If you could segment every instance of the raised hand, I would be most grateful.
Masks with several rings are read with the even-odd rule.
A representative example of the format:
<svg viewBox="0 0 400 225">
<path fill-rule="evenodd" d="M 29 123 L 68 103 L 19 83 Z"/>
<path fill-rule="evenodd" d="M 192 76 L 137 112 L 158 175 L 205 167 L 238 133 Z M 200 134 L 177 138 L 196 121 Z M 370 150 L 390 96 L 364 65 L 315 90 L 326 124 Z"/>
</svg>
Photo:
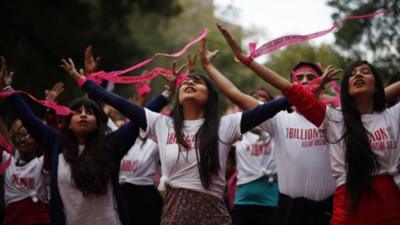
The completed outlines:
<svg viewBox="0 0 400 225">
<path fill-rule="evenodd" d="M 206 39 L 202 39 L 204 40 L 201 40 L 200 51 L 199 49 L 201 62 L 203 67 L 205 67 L 211 64 L 215 58 L 219 53 L 219 50 L 209 51 L 206 46 Z"/>
<path fill-rule="evenodd" d="M 51 90 L 45 90 L 45 99 L 49 101 L 55 101 L 60 94 L 64 91 L 64 84 L 62 82 L 58 82 L 53 86 Z"/>
<path fill-rule="evenodd" d="M 224 37 L 228 44 L 232 50 L 235 56 L 239 61 L 243 63 L 248 64 L 247 61 L 248 60 L 246 56 L 244 55 L 242 50 L 240 46 L 237 42 L 225 28 L 221 25 L 217 23 L 216 24 L 221 33 Z"/>
<path fill-rule="evenodd" d="M 323 86 L 327 83 L 331 81 L 338 80 L 340 80 L 342 75 L 343 70 L 341 69 L 335 68 L 331 65 L 329 65 L 324 71 L 323 75 L 321 77 L 322 80 L 321 85 Z"/>
<path fill-rule="evenodd" d="M 188 59 L 186 65 L 187 70 L 190 74 L 191 73 L 195 71 L 196 62 L 197 60 L 197 56 L 196 53 L 192 59 L 192 57 L 190 53 L 188 55 Z"/>
<path fill-rule="evenodd" d="M 11 85 L 13 76 L 15 74 L 12 72 L 8 72 L 7 67 L 6 61 L 4 57 L 2 56 L 0 56 L 0 62 L 1 60 L 0 69 L 0 89 L 3 89 Z"/>
<path fill-rule="evenodd" d="M 172 75 L 162 74 L 160 75 L 167 81 L 167 85 L 165 85 L 165 87 L 168 92 L 169 97 L 173 96 L 175 92 L 176 88 L 176 80 L 180 74 L 186 66 L 187 65 L 183 65 L 177 69 L 176 66 L 176 61 L 174 61 L 172 65 Z"/>
<path fill-rule="evenodd" d="M 93 55 L 93 50 L 91 45 L 90 45 L 85 49 L 84 58 L 84 73 L 87 74 L 94 72 L 98 69 L 99 64 L 100 60 L 100 57 L 96 57 L 96 60 Z"/>
<path fill-rule="evenodd" d="M 68 58 L 68 61 L 64 59 L 61 60 L 62 63 L 61 66 L 73 79 L 78 80 L 84 78 L 84 76 L 76 70 L 76 68 L 72 59 L 70 58 Z"/>
</svg>

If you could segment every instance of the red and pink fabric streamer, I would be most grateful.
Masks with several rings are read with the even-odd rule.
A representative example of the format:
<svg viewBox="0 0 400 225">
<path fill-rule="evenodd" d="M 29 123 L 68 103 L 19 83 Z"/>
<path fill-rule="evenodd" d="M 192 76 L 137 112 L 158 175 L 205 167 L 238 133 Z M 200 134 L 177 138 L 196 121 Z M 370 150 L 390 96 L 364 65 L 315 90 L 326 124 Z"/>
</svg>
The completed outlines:
<svg viewBox="0 0 400 225">
<path fill-rule="evenodd" d="M 161 56 L 177 58 L 183 55 L 187 52 L 189 48 L 207 36 L 209 31 L 206 27 L 197 37 L 185 46 L 179 51 L 175 53 L 169 54 L 171 53 L 156 53 L 151 57 L 136 64 L 123 70 L 115 71 L 110 72 L 100 71 L 93 73 L 87 75 L 87 78 L 93 80 L 97 81 L 102 80 L 106 80 L 111 81 L 115 83 L 137 83 L 152 79 L 161 73 L 168 74 L 172 74 L 172 71 L 164 68 L 158 67 L 155 68 L 149 72 L 143 75 L 139 76 L 131 77 L 132 76 L 126 77 L 119 77 L 119 76 L 135 70 L 139 68 L 143 67 L 147 65 L 155 59 L 156 57 Z"/>
<path fill-rule="evenodd" d="M 203 39 L 208 35 L 208 28 L 205 28 L 197 37 L 185 46 L 179 51 L 175 53 L 170 54 L 166 53 L 157 53 L 151 57 L 128 68 L 123 70 L 109 72 L 101 71 L 96 72 L 92 73 L 86 75 L 87 79 L 93 80 L 95 82 L 99 84 L 103 80 L 107 80 L 111 82 L 118 83 L 138 83 L 153 79 L 161 73 L 169 75 L 173 75 L 172 71 L 164 68 L 158 67 L 143 75 L 134 77 L 130 76 L 118 76 L 145 66 L 159 56 L 171 57 L 176 58 L 181 56 L 186 53 L 191 46 Z M 61 116 L 69 115 L 72 111 L 68 107 L 59 105 L 56 102 L 44 100 L 39 100 L 34 97 L 29 93 L 17 90 L 12 90 L 10 91 L 4 91 L 0 92 L 0 96 L 5 97 L 15 93 L 20 93 L 25 95 L 42 105 L 55 111 L 57 115 L 63 115 Z M 141 95 L 145 94 L 151 90 L 148 85 L 142 85 L 137 88 L 137 93 Z M 178 85 L 183 81 L 187 74 L 181 74 L 177 79 L 177 83 Z"/>
<path fill-rule="evenodd" d="M 39 100 L 30 94 L 26 92 L 18 90 L 11 90 L 7 91 L 1 91 L 0 94 L 1 97 L 6 97 L 13 94 L 18 93 L 23 94 L 27 96 L 36 102 L 46 107 L 54 110 L 57 115 L 66 116 L 73 112 L 68 108 L 68 107 L 60 105 L 53 101 L 43 100 Z"/>
<path fill-rule="evenodd" d="M 282 47 L 290 45 L 297 43 L 304 42 L 326 35 L 334 30 L 347 20 L 361 19 L 373 17 L 377 15 L 386 13 L 391 9 L 382 9 L 376 11 L 373 13 L 357 16 L 349 16 L 343 19 L 336 22 L 328 29 L 305 35 L 288 35 L 277 38 L 264 44 L 258 48 L 257 47 L 255 42 L 250 42 L 248 46 L 249 50 L 249 55 L 247 56 L 250 60 L 255 58 L 275 51 Z"/>
</svg>

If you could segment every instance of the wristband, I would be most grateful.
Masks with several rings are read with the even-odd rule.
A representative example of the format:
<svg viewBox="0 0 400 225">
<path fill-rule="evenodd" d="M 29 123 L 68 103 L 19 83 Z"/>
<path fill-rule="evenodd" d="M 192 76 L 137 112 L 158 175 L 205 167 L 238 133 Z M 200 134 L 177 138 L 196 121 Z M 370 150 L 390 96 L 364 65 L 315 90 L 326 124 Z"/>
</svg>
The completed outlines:
<svg viewBox="0 0 400 225">
<path fill-rule="evenodd" d="M 252 61 L 253 61 L 254 57 L 250 56 L 248 56 L 244 58 L 241 60 L 241 63 L 247 66 L 249 66 Z"/>
<path fill-rule="evenodd" d="M 12 87 L 12 86 L 9 85 L 5 87 L 0 91 L 9 91 L 14 90 Z"/>
<path fill-rule="evenodd" d="M 168 90 L 164 90 L 161 94 L 163 96 L 169 101 L 171 100 L 171 98 L 170 94 Z"/>
<path fill-rule="evenodd" d="M 82 76 L 83 77 L 79 77 L 76 81 L 79 87 L 81 87 L 85 82 L 87 80 L 86 77 Z"/>
</svg>

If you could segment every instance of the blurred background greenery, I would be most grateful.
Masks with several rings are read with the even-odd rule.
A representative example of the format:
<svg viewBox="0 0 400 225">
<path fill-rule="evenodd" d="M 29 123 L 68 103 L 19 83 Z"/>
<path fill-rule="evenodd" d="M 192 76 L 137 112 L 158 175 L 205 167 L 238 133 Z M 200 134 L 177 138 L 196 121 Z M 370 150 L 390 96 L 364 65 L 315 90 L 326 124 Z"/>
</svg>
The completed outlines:
<svg viewBox="0 0 400 225">
<path fill-rule="evenodd" d="M 210 27 L 210 33 L 207 38 L 209 49 L 219 49 L 220 53 L 215 62 L 216 66 L 243 91 L 249 92 L 256 87 L 267 86 L 248 69 L 233 61 L 232 54 L 214 25 L 216 21 L 223 23 L 239 41 L 245 39 L 255 32 L 215 16 L 215 7 L 212 0 L 71 0 L 65 1 L 43 0 L 0 1 L 0 54 L 6 57 L 9 67 L 15 72 L 14 87 L 31 93 L 39 99 L 44 99 L 44 90 L 49 88 L 58 81 L 64 82 L 66 89 L 58 101 L 62 104 L 68 104 L 70 100 L 83 94 L 59 66 L 61 58 L 72 57 L 79 67 L 83 67 L 83 51 L 90 43 L 93 47 L 95 55 L 101 57 L 101 68 L 107 71 L 123 69 L 151 56 L 156 52 L 175 52 L 196 36 L 205 27 Z M 325 2 L 336 11 L 331 15 L 334 20 L 349 15 L 368 13 L 384 7 L 392 8 L 391 13 L 368 20 L 360 20 L 347 22 L 335 32 L 335 42 L 331 44 L 312 45 L 307 43 L 295 45 L 282 49 L 270 55 L 265 63 L 280 74 L 287 76 L 291 68 L 300 61 L 318 62 L 325 66 L 331 64 L 342 68 L 352 61 L 365 58 L 366 51 L 382 73 L 385 80 L 392 74 L 398 71 L 400 46 L 399 6 L 395 0 L 376 0 L 372 1 L 350 0 L 331 0 Z M 134 94 L 133 85 L 116 85 L 115 92 L 127 97 Z M 170 67 L 172 60 L 160 57 L 144 69 L 150 69 L 156 66 Z M 161 92 L 164 84 L 159 77 L 152 82 L 153 93 Z M 6 103 L 1 103 L 0 113 L 7 119 L 10 113 Z M 196 46 L 190 50 L 192 54 L 197 53 L 199 47 Z M 178 60 L 178 64 L 185 64 L 186 56 Z M 234 13 L 235 8 L 226 8 L 226 13 Z M 128 75 L 139 75 L 142 70 L 138 70 Z M 198 62 L 197 69 L 202 70 Z M 274 89 L 273 94 L 279 94 Z"/>
</svg>

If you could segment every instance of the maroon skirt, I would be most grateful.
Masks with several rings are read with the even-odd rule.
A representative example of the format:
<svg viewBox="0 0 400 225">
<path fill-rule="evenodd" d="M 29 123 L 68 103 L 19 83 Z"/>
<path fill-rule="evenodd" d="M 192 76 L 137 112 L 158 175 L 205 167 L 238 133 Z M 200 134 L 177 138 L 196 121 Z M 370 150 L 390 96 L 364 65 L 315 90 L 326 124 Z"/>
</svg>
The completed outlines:
<svg viewBox="0 0 400 225">
<path fill-rule="evenodd" d="M 217 197 L 200 192 L 186 189 L 167 187 L 166 194 L 164 201 L 163 211 L 161 221 L 161 225 L 230 225 L 232 224 L 230 216 L 223 200 Z"/>
<path fill-rule="evenodd" d="M 332 225 L 400 225 L 400 191 L 393 181 L 393 177 L 388 175 L 373 176 L 373 185 L 375 192 L 375 196 L 368 196 L 367 194 L 363 193 L 357 207 L 353 212 L 349 212 L 350 201 L 349 200 L 346 193 L 345 185 L 342 185 L 337 188 L 334 195 L 334 203 L 333 214 L 331 222 Z"/>
<path fill-rule="evenodd" d="M 5 213 L 4 225 L 18 225 L 49 224 L 49 217 L 46 206 L 43 202 L 39 201 L 37 203 L 33 202 L 31 198 L 30 197 L 11 203 L 6 206 Z"/>
</svg>

